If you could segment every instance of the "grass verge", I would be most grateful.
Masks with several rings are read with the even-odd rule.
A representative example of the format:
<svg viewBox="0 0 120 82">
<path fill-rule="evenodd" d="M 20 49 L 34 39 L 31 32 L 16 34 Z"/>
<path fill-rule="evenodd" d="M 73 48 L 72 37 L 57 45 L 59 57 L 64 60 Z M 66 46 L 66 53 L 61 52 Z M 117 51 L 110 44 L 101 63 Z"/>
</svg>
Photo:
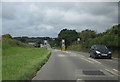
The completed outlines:
<svg viewBox="0 0 120 82">
<path fill-rule="evenodd" d="M 17 47 L 10 47 L 12 48 L 4 49 L 3 48 L 2 61 L 2 80 L 28 80 L 32 79 L 32 78 L 38 69 L 47 61 L 49 56 L 50 56 L 50 51 L 46 50 L 47 49 L 37 48 L 33 48 Z"/>
</svg>

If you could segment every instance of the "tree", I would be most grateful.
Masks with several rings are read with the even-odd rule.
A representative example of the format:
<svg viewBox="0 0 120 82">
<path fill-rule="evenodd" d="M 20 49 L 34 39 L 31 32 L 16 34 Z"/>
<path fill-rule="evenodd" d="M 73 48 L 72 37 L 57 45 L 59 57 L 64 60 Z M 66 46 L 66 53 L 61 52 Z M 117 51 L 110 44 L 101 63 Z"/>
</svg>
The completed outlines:
<svg viewBox="0 0 120 82">
<path fill-rule="evenodd" d="M 90 44 L 88 45 L 99 44 L 103 44 L 107 46 L 111 49 L 114 50 L 119 49 L 119 43 L 118 45 L 120 38 L 119 34 L 120 36 L 120 32 L 119 25 L 116 25 L 114 26 L 110 29 L 109 29 L 105 32 L 101 33 L 99 36 L 94 39 L 93 39 L 90 41 L 89 42 Z"/>
<path fill-rule="evenodd" d="M 35 46 L 38 47 L 40 47 L 41 41 L 36 41 L 36 42 Z"/>
<path fill-rule="evenodd" d="M 74 30 L 63 29 L 63 31 L 62 29 L 58 35 L 58 38 L 56 40 L 57 44 L 60 46 L 62 39 L 66 39 L 65 40 L 66 47 L 70 45 L 72 43 L 77 40 L 78 36 L 78 33 Z"/>
<path fill-rule="evenodd" d="M 95 38 L 96 36 L 96 32 L 95 31 L 86 29 L 86 30 L 83 31 L 79 33 L 79 36 L 83 42 L 85 42 L 91 38 Z"/>
</svg>

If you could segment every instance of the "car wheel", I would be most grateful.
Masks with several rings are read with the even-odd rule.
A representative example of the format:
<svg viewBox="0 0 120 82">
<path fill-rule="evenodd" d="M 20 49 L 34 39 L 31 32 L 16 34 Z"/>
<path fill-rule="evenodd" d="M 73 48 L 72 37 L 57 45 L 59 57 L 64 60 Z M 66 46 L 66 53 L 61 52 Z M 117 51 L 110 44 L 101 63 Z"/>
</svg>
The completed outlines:
<svg viewBox="0 0 120 82">
<path fill-rule="evenodd" d="M 91 54 L 88 56 L 91 57 Z"/>
<path fill-rule="evenodd" d="M 94 54 L 93 58 L 96 59 L 96 56 Z"/>
<path fill-rule="evenodd" d="M 111 59 L 111 57 L 107 57 L 110 59 Z"/>
</svg>

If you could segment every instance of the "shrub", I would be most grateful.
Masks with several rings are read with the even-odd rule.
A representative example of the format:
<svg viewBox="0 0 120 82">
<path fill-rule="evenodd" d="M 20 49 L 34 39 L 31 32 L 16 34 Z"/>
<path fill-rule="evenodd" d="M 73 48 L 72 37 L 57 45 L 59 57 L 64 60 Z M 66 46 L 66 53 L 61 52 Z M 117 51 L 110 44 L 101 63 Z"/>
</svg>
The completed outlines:
<svg viewBox="0 0 120 82">
<path fill-rule="evenodd" d="M 1 36 L 4 38 L 11 38 L 13 37 L 9 34 L 5 34 Z"/>
</svg>

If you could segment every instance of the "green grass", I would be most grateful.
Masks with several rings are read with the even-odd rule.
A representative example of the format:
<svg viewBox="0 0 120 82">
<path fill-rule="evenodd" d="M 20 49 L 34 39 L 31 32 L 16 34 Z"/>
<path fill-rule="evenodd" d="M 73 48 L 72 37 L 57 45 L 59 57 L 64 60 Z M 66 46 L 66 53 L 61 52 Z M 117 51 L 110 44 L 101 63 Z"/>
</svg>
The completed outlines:
<svg viewBox="0 0 120 82">
<path fill-rule="evenodd" d="M 0 48 L 0 82 L 2 79 L 2 48 Z"/>
<path fill-rule="evenodd" d="M 23 43 L 19 41 L 13 39 L 7 38 L 2 38 L 2 49 L 7 49 L 13 47 L 34 47 L 30 45 L 29 45 L 25 43 Z"/>
<path fill-rule="evenodd" d="M 6 80 L 28 80 L 32 78 L 35 73 L 40 67 L 41 66 L 48 60 L 48 56 L 50 55 L 50 51 L 46 50 L 47 49 L 33 48 L 24 48 L 15 47 L 11 48 L 7 50 L 3 50 L 2 65 L 2 76 L 3 78 L 1 79 Z"/>
<path fill-rule="evenodd" d="M 2 41 L 2 78 L 3 82 L 5 80 L 31 80 L 33 76 L 34 76 L 37 71 L 38 70 L 39 70 L 48 59 L 50 55 L 51 52 L 48 50 L 41 48 L 34 48 L 34 47 L 29 45 L 13 39 L 7 38 L 3 38 Z"/>
<path fill-rule="evenodd" d="M 120 58 L 120 51 L 113 51 L 112 54 L 113 57 L 116 58 Z"/>
<path fill-rule="evenodd" d="M 87 49 L 83 49 L 80 44 L 73 44 L 69 46 L 68 46 L 67 50 L 71 50 L 81 52 L 89 52 L 89 50 Z"/>
<path fill-rule="evenodd" d="M 0 82 L 2 79 L 2 45 L 1 36 L 0 39 Z"/>
</svg>

